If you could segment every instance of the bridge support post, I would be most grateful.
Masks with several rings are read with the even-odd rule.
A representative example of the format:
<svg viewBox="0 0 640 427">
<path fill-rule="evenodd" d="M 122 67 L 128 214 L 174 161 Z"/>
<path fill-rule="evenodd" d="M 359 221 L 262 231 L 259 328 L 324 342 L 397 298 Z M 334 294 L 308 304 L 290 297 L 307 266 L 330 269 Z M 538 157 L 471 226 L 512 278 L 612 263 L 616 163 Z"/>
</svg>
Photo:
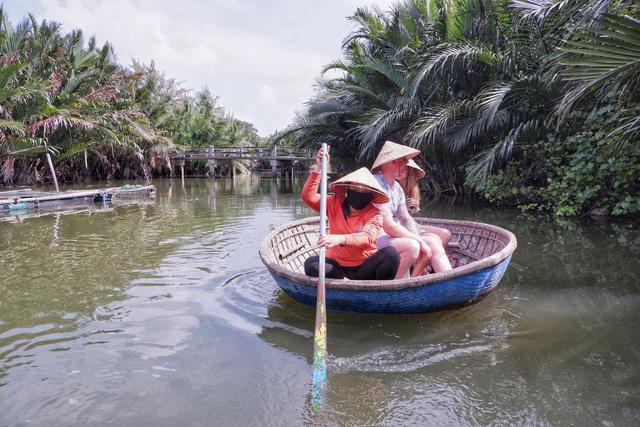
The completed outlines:
<svg viewBox="0 0 640 427">
<path fill-rule="evenodd" d="M 281 166 L 282 166 L 282 162 L 279 160 L 271 160 L 270 164 L 271 164 L 272 169 L 272 173 L 273 177 L 277 177 L 278 175 L 278 167 Z"/>
<path fill-rule="evenodd" d="M 285 161 L 281 161 L 282 167 L 282 169 L 281 174 L 283 178 L 287 178 L 290 173 L 292 177 L 291 171 L 292 172 L 293 161 L 291 160 L 283 160 Z"/>
<path fill-rule="evenodd" d="M 176 160 L 175 163 L 176 166 L 180 166 L 181 173 L 181 177 L 182 183 L 184 186 L 184 181 L 185 171 L 184 173 L 185 160 Z"/>
<path fill-rule="evenodd" d="M 211 178 L 215 178 L 215 171 L 216 161 L 214 160 L 208 160 L 207 163 L 209 170 L 209 175 Z"/>
</svg>

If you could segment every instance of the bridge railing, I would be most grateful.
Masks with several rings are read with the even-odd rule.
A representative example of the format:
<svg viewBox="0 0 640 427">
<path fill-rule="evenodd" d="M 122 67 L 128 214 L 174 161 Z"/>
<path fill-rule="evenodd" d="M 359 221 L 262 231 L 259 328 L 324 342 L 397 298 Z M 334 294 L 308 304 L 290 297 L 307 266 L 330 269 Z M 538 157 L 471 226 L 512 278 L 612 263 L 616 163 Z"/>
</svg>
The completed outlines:
<svg viewBox="0 0 640 427">
<path fill-rule="evenodd" d="M 198 147 L 185 150 L 174 157 L 188 159 L 204 159 L 208 158 L 215 159 L 313 159 L 313 154 L 310 149 L 303 149 L 290 147 L 276 146 L 271 148 L 265 147 L 218 147 L 211 146 L 207 147 Z"/>
</svg>

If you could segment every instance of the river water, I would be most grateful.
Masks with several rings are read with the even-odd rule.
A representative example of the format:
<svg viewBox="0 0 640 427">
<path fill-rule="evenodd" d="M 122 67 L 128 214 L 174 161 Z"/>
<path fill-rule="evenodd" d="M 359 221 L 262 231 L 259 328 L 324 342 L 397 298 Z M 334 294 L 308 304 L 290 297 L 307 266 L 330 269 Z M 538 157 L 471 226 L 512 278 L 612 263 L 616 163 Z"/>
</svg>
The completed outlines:
<svg viewBox="0 0 640 427">
<path fill-rule="evenodd" d="M 330 312 L 328 316 L 329 385 L 325 410 L 314 417 L 309 411 L 314 310 L 284 296 L 257 257 L 259 241 L 274 226 L 313 214 L 298 199 L 299 182 L 242 176 L 233 180 L 156 180 L 156 200 L 70 215 L 50 215 L 0 223 L 0 426 L 57 426 L 114 425 L 118 426 L 331 425 L 638 425 L 640 421 L 640 227 L 636 224 L 559 223 L 518 212 L 440 203 L 425 209 L 430 216 L 484 221 L 515 232 L 519 245 L 508 270 L 495 292 L 478 304 L 457 310 L 406 316 L 362 315 Z"/>
</svg>

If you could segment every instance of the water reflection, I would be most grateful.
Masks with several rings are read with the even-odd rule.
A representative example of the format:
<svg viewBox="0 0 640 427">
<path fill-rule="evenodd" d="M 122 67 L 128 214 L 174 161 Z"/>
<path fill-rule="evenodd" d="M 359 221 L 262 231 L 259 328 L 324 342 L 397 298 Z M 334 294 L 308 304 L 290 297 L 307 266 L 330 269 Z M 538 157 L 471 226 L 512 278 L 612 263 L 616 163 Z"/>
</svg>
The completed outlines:
<svg viewBox="0 0 640 427">
<path fill-rule="evenodd" d="M 18 224 L 0 224 L 0 424 L 61 425 L 178 425 L 402 424 L 451 425 L 519 424 L 634 424 L 640 417 L 640 344 L 637 339 L 640 303 L 640 235 L 637 224 L 556 223 L 545 218 L 469 205 L 430 204 L 423 210 L 430 216 L 477 220 L 505 227 L 516 233 L 520 245 L 496 292 L 478 304 L 455 311 L 406 316 L 372 316 L 343 313 L 329 313 L 329 386 L 325 417 L 312 419 L 308 411 L 314 311 L 281 293 L 257 256 L 258 241 L 274 226 L 313 214 L 298 201 L 302 180 L 238 176 L 234 179 L 157 180 L 157 197 L 152 203 L 114 206 L 108 211 L 28 218 Z"/>
</svg>

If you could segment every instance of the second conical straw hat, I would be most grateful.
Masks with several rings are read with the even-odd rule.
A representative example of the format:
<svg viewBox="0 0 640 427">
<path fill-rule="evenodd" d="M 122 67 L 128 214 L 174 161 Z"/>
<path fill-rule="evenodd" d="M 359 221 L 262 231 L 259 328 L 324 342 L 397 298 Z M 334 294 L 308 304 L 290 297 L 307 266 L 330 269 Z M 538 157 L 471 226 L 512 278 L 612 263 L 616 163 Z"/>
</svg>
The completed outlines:
<svg viewBox="0 0 640 427">
<path fill-rule="evenodd" d="M 385 203 L 389 201 L 389 198 L 386 192 L 367 168 L 363 167 L 329 184 L 329 189 L 334 192 L 345 191 L 349 188 L 351 188 L 361 192 L 371 192 L 374 196 L 372 202 L 375 203 Z"/>
<path fill-rule="evenodd" d="M 382 165 L 403 157 L 410 159 L 420 154 L 420 151 L 411 147 L 395 143 L 391 141 L 386 141 L 371 168 L 373 172 Z"/>
<path fill-rule="evenodd" d="M 410 159 L 407 164 L 407 168 L 408 167 L 413 169 L 417 176 L 417 180 L 423 178 L 426 174 L 424 170 L 412 159 Z"/>
</svg>

